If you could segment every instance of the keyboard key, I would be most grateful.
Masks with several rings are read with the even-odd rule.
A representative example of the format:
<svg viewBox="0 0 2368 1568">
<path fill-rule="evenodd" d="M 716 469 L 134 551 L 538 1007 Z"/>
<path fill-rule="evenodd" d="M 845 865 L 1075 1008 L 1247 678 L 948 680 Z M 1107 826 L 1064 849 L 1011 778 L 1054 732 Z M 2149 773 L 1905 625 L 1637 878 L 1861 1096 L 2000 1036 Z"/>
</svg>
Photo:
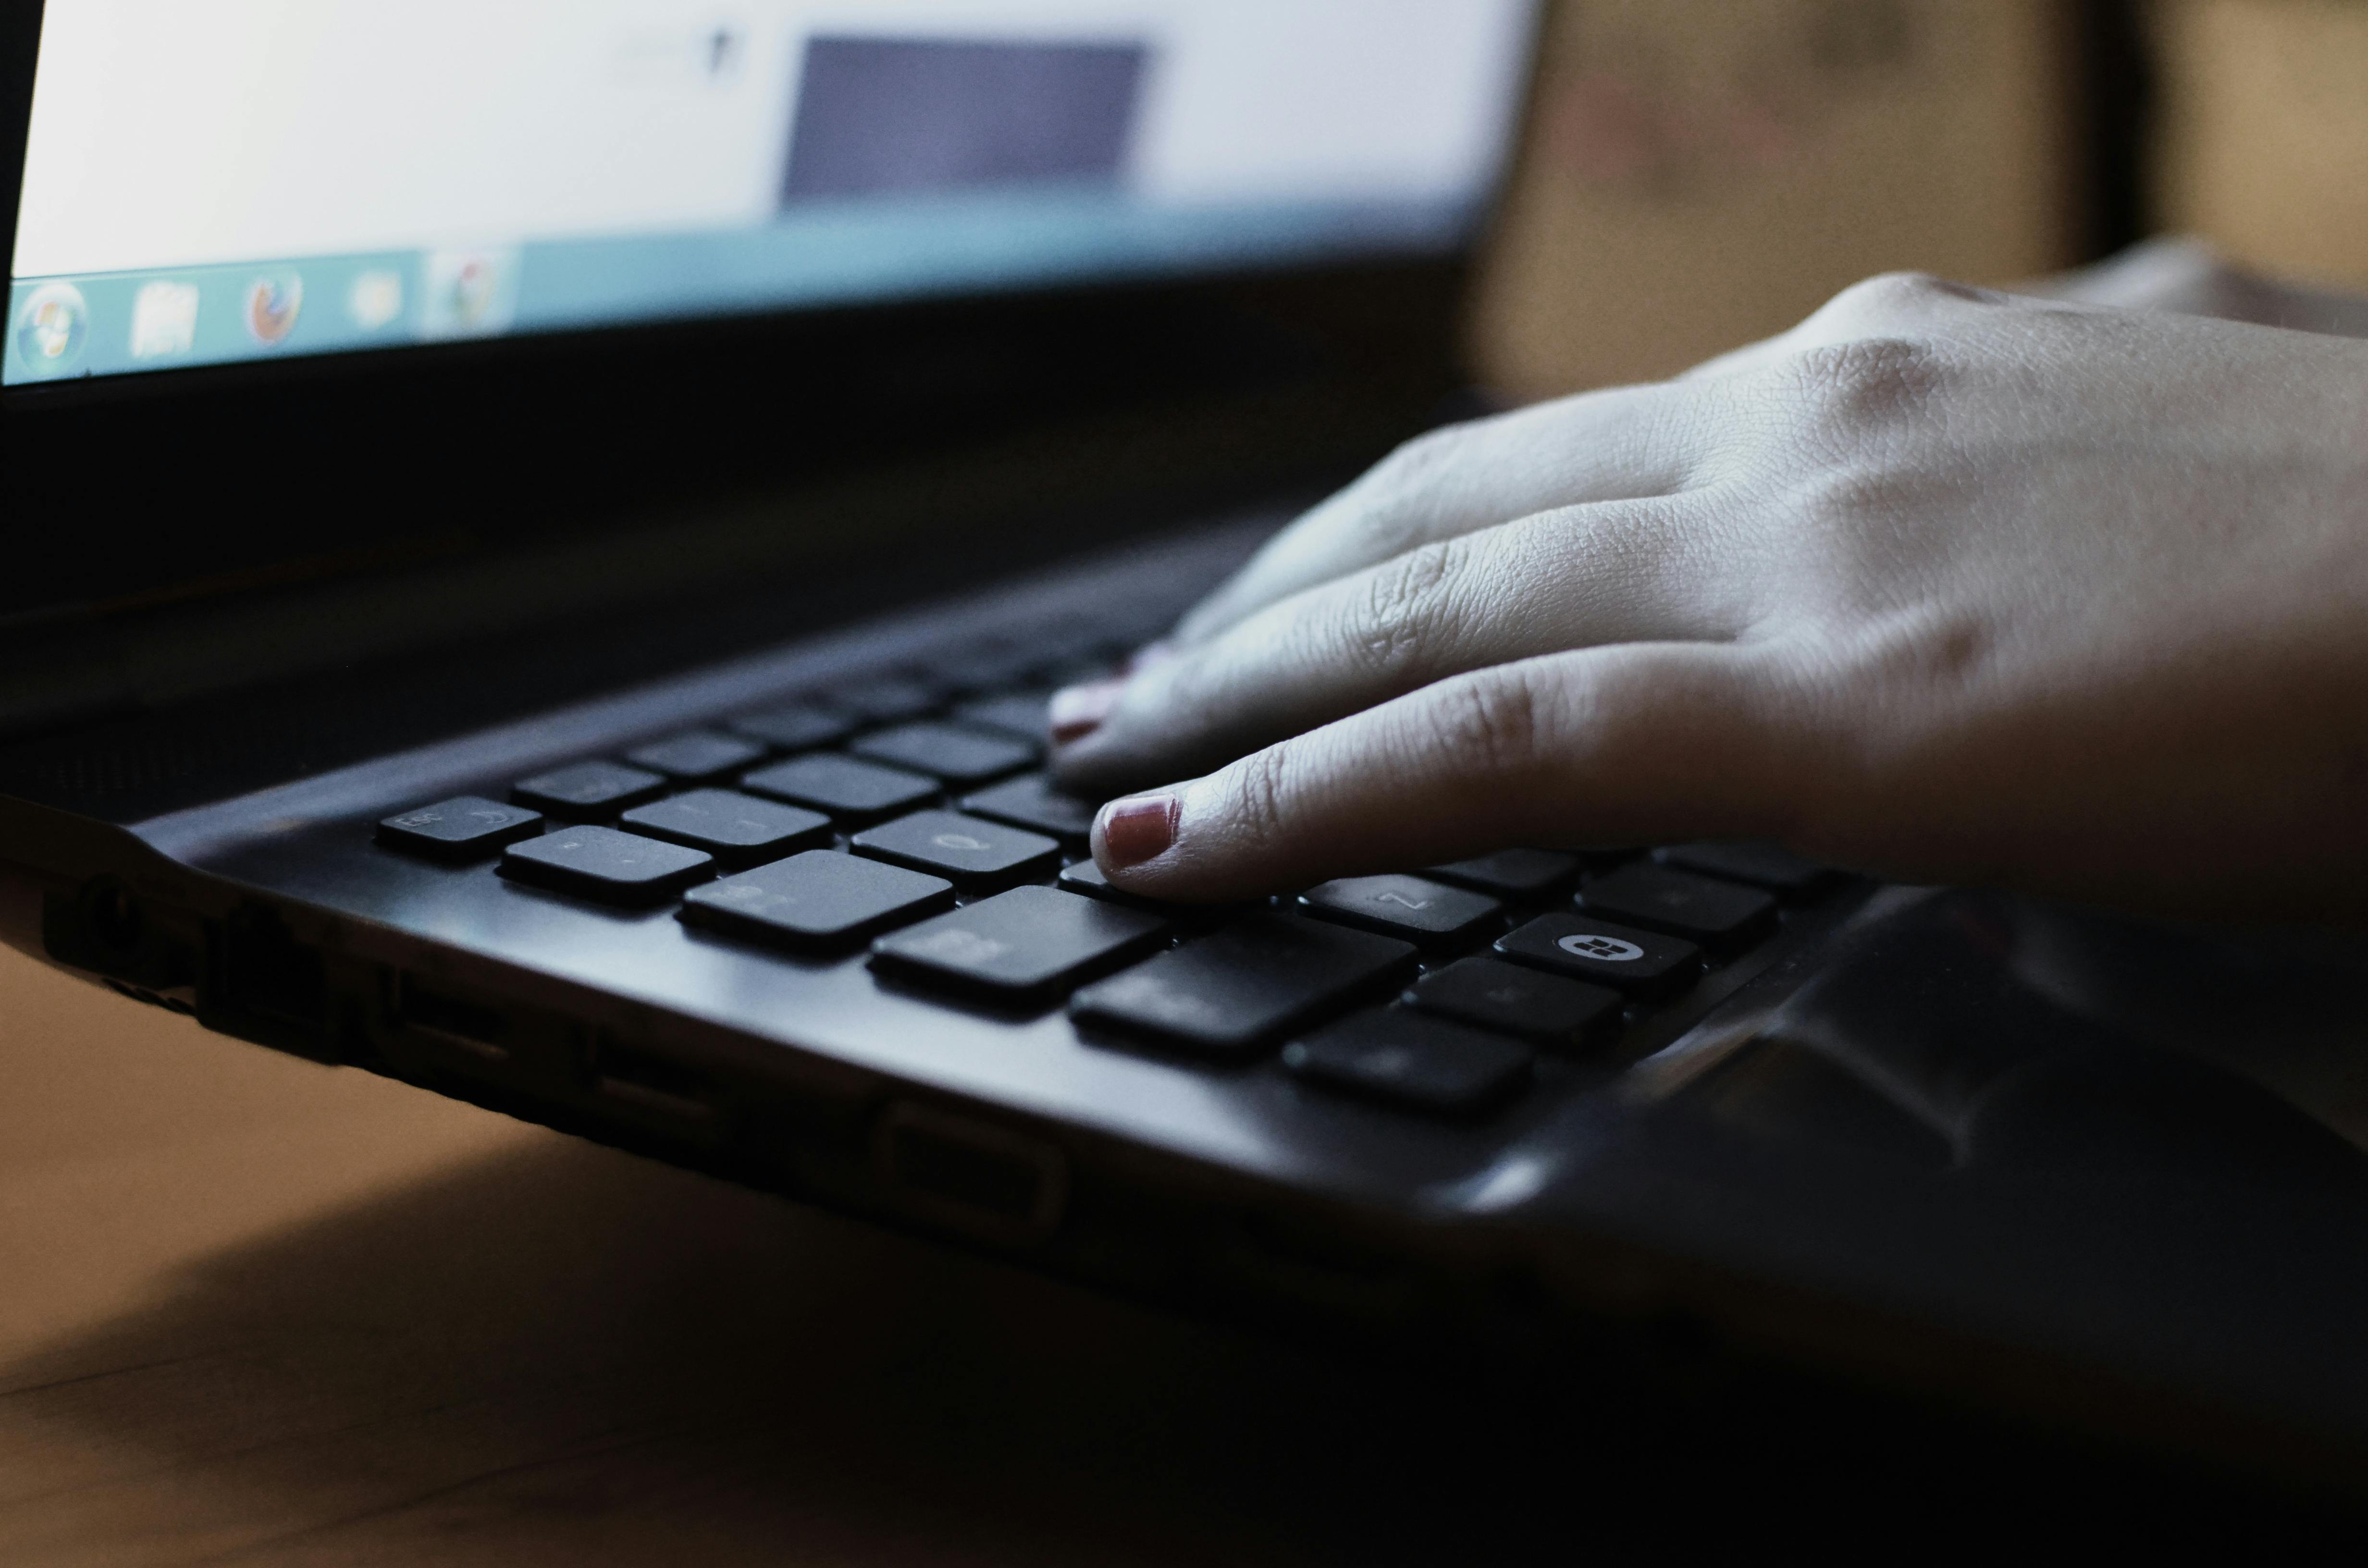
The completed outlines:
<svg viewBox="0 0 2368 1568">
<path fill-rule="evenodd" d="M 1400 976 L 1412 967 L 1416 949 L 1409 944 L 1365 932 L 1272 914 L 1260 914 L 1087 987 L 1075 997 L 1071 1012 L 1081 1026 L 1140 1037 L 1205 1054 L 1241 1057 Z"/>
<path fill-rule="evenodd" d="M 877 731 L 852 743 L 848 749 L 866 759 L 933 776 L 955 786 L 975 785 L 1035 763 L 1039 747 L 1009 737 L 934 722 L 920 722 Z"/>
<path fill-rule="evenodd" d="M 888 927 L 951 906 L 954 897 L 952 886 L 942 879 L 826 850 L 813 850 L 697 888 L 689 892 L 679 916 L 686 924 L 748 940 L 794 948 L 847 946 Z"/>
<path fill-rule="evenodd" d="M 655 797 L 666 786 L 665 778 L 656 773 L 608 761 L 590 761 L 564 767 L 518 782 L 512 789 L 513 799 L 518 803 L 564 819 L 594 819 L 606 817 Z"/>
<path fill-rule="evenodd" d="M 1449 946 L 1476 935 L 1497 919 L 1503 907 L 1493 898 L 1410 876 L 1384 875 L 1339 880 L 1323 884 L 1300 896 L 1297 903 L 1307 914 L 1429 946 Z"/>
<path fill-rule="evenodd" d="M 855 853 L 948 878 L 965 889 L 994 886 L 1049 873 L 1058 867 L 1059 847 L 1055 840 L 1019 829 L 951 812 L 926 810 L 856 835 L 850 844 Z"/>
<path fill-rule="evenodd" d="M 1024 642 L 996 638 L 976 642 L 932 655 L 925 661 L 928 674 L 945 687 L 961 692 L 987 692 L 1016 685 L 1042 667 L 1053 654 L 1044 646 L 1031 641 Z"/>
<path fill-rule="evenodd" d="M 795 702 L 778 708 L 742 716 L 729 722 L 730 730 L 780 752 L 801 751 L 836 744 L 858 729 L 859 721 L 851 715 L 808 702 Z"/>
<path fill-rule="evenodd" d="M 760 760 L 766 755 L 764 746 L 746 739 L 710 731 L 691 731 L 628 752 L 627 758 L 632 765 L 684 782 L 705 783 L 725 777 Z"/>
<path fill-rule="evenodd" d="M 1281 1059 L 1286 1069 L 1303 1079 L 1415 1110 L 1447 1116 L 1469 1116 L 1501 1103 L 1528 1084 L 1534 1065 L 1531 1051 L 1520 1043 L 1423 1015 L 1395 1009 L 1353 1016 L 1285 1047 Z"/>
<path fill-rule="evenodd" d="M 604 827 L 579 824 L 509 846 L 497 870 L 507 878 L 599 901 L 627 905 L 646 905 L 665 902 L 686 887 L 712 876 L 715 862 L 701 851 Z"/>
<path fill-rule="evenodd" d="M 1582 908 L 1615 920 L 1686 937 L 1717 950 L 1732 951 L 1763 937 L 1775 927 L 1777 904 L 1771 893 L 1642 861 L 1590 881 L 1582 888 L 1578 901 Z"/>
<path fill-rule="evenodd" d="M 1616 1028 L 1621 1018 L 1622 997 L 1607 988 L 1510 964 L 1490 958 L 1474 956 L 1422 976 L 1401 998 L 1406 1005 L 1490 1031 L 1516 1036 L 1550 1048 L 1573 1049 Z"/>
<path fill-rule="evenodd" d="M 873 724 L 897 723 L 923 716 L 941 706 L 941 689 L 912 675 L 897 675 L 853 681 L 842 686 L 821 689 L 813 694 L 817 699 Z"/>
<path fill-rule="evenodd" d="M 709 852 L 723 865 L 739 868 L 776 859 L 803 849 L 828 846 L 833 836 L 829 817 L 803 808 L 764 801 L 728 790 L 697 790 L 629 811 L 619 819 L 621 828 Z"/>
<path fill-rule="evenodd" d="M 1014 1005 L 1048 1002 L 1082 981 L 1148 952 L 1165 938 L 1166 923 L 1150 915 L 1042 887 L 1018 887 L 883 938 L 875 944 L 871 964 L 885 975 L 949 986 Z"/>
<path fill-rule="evenodd" d="M 1174 909 L 1178 907 L 1121 890 L 1111 885 L 1097 863 L 1089 858 L 1065 868 L 1057 878 L 1057 885 L 1065 891 L 1133 907 L 1148 909 Z"/>
<path fill-rule="evenodd" d="M 385 818 L 376 825 L 376 843 L 437 859 L 457 862 L 484 858 L 507 845 L 542 833 L 545 818 L 536 810 L 465 795 Z"/>
<path fill-rule="evenodd" d="M 964 811 L 1080 845 L 1088 837 L 1097 806 L 1060 790 L 1046 774 L 1028 774 L 968 796 L 961 802 Z"/>
<path fill-rule="evenodd" d="M 811 754 L 747 774 L 741 780 L 741 788 L 748 792 L 826 812 L 842 823 L 860 824 L 877 820 L 934 799 L 939 788 L 933 779 L 835 754 Z"/>
<path fill-rule="evenodd" d="M 1540 916 L 1496 941 L 1493 951 L 1509 960 L 1572 978 L 1605 985 L 1633 997 L 1660 997 L 1674 994 L 1691 985 L 1702 971 L 1702 951 L 1693 944 L 1675 937 L 1626 926 L 1588 915 L 1557 913 Z"/>
<path fill-rule="evenodd" d="M 1425 870 L 1423 875 L 1508 900 L 1535 902 L 1557 896 L 1576 881 L 1581 867 L 1580 856 L 1555 851 L 1515 848 Z"/>
<path fill-rule="evenodd" d="M 1656 849 L 1653 858 L 1663 864 L 1695 873 L 1754 885 L 1790 898 L 1813 894 L 1841 874 L 1773 844 L 1729 841 L 1694 843 Z"/>
<path fill-rule="evenodd" d="M 1049 734 L 1049 692 L 1041 689 L 977 699 L 956 706 L 954 716 L 962 722 L 1042 744 Z"/>
</svg>

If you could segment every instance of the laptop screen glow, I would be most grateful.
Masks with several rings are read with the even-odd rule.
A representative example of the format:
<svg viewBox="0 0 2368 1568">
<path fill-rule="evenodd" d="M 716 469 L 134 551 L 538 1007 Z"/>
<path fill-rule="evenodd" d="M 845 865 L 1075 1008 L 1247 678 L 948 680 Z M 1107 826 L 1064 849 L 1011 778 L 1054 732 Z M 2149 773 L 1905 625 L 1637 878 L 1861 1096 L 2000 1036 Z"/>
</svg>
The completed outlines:
<svg viewBox="0 0 2368 1568">
<path fill-rule="evenodd" d="M 1505 154 L 1532 19 L 1532 0 L 49 0 L 43 24 L 12 276 L 4 379 L 10 383 L 501 335 L 1445 248 L 1466 237 Z"/>
</svg>

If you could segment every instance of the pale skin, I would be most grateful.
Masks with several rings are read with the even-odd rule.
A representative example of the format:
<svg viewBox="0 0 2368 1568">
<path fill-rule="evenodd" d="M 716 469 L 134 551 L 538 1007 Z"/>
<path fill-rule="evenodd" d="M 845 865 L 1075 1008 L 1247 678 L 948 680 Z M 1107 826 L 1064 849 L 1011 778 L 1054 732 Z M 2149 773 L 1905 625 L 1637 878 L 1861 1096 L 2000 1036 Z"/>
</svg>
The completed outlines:
<svg viewBox="0 0 2368 1568">
<path fill-rule="evenodd" d="M 1897 275 L 1851 288 L 1792 332 L 1660 384 L 1584 394 L 1420 437 L 1279 535 L 1123 681 L 1064 692 L 1055 701 L 1056 769 L 1079 789 L 1136 790 L 1103 809 L 1093 846 L 1114 883 L 1165 900 L 1232 899 L 1521 846 L 1577 846 L 1720 837 L 1773 838 L 1816 858 L 1907 881 L 2004 886 L 2158 913 L 2363 920 L 2368 901 L 2368 343 L 2327 334 L 2368 326 L 2359 306 L 2247 280 L 2191 254 L 2157 252 L 2033 299 Z M 2305 332 L 2122 307 L 2135 303 L 2294 320 Z"/>
</svg>

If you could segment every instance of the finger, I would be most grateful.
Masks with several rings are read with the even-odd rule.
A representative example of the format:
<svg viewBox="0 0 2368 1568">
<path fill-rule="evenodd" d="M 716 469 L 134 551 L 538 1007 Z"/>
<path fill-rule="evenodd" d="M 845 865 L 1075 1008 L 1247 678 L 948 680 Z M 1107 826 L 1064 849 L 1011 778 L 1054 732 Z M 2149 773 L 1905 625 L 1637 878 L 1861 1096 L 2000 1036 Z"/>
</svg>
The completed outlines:
<svg viewBox="0 0 2368 1568">
<path fill-rule="evenodd" d="M 1541 658 L 1463 676 L 1270 747 L 1209 776 L 1106 805 L 1094 825 L 1094 854 L 1113 882 L 1141 895 L 1182 901 L 1223 901 L 1307 887 L 1334 877 L 1406 869 L 1518 846 L 1579 846 L 1721 836 L 1788 837 L 1830 751 L 1815 744 L 1796 687 L 1770 650 L 1707 644 L 1627 645 Z"/>
<path fill-rule="evenodd" d="M 1720 421 L 1697 392 L 1664 384 L 1593 392 L 1436 432 L 1411 442 L 1270 540 L 1239 573 L 1179 622 L 1178 641 L 1205 642 L 1281 598 L 1428 544 L 1556 506 L 1670 494 L 1686 488 L 1714 452 Z"/>
<path fill-rule="evenodd" d="M 1267 744 L 1467 671 L 1605 642 L 1731 639 L 1750 621 L 1754 581 L 1746 552 L 1718 543 L 1715 506 L 1700 494 L 1671 499 L 1567 507 L 1434 544 L 1294 596 L 1240 622 L 1212 641 L 1183 650 L 1099 696 L 1100 710 L 1087 724 L 1076 699 L 1064 710 L 1054 765 L 1066 783 L 1101 794 L 1147 779 L 1205 771 Z"/>
</svg>

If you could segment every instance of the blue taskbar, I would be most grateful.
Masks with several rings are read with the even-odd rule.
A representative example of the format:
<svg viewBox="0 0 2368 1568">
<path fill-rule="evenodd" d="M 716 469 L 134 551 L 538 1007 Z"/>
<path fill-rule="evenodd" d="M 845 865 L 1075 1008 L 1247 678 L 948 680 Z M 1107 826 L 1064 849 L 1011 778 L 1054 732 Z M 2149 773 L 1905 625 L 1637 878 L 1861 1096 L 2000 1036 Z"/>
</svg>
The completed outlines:
<svg viewBox="0 0 2368 1568">
<path fill-rule="evenodd" d="M 1187 206 L 1146 205 L 1098 190 L 814 202 L 762 228 L 407 250 L 13 280 L 2 382 L 11 385 L 438 342 L 1106 279 L 1144 278 L 1371 255 L 1440 252 L 1462 244 L 1478 214 L 1464 201 L 1275 202 Z"/>
</svg>

